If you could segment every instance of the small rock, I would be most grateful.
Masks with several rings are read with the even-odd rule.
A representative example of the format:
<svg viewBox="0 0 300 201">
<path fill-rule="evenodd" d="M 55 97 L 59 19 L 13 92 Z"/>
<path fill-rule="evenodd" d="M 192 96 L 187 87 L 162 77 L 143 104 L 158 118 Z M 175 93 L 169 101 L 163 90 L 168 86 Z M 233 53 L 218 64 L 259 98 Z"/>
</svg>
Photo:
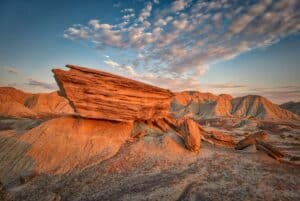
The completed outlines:
<svg viewBox="0 0 300 201">
<path fill-rule="evenodd" d="M 239 141 L 235 147 L 236 148 L 234 149 L 241 150 L 249 146 L 254 145 L 255 145 L 257 140 L 263 141 L 267 139 L 269 134 L 264 131 L 259 131 L 244 138 L 243 140 Z"/>
</svg>

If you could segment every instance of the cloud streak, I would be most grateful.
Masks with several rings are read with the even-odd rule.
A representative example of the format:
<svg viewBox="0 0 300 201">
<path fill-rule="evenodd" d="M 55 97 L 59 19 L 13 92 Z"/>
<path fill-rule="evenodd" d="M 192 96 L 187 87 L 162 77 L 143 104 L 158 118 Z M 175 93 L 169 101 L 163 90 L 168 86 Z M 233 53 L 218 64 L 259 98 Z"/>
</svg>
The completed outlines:
<svg viewBox="0 0 300 201">
<path fill-rule="evenodd" d="M 5 67 L 3 68 L 5 72 L 16 75 L 19 75 L 20 73 L 21 72 L 17 69 L 13 67 Z"/>
<path fill-rule="evenodd" d="M 34 86 L 49 90 L 57 90 L 58 88 L 56 83 L 48 83 L 40 81 L 30 78 L 29 78 L 27 82 L 25 84 L 30 86 Z"/>
</svg>

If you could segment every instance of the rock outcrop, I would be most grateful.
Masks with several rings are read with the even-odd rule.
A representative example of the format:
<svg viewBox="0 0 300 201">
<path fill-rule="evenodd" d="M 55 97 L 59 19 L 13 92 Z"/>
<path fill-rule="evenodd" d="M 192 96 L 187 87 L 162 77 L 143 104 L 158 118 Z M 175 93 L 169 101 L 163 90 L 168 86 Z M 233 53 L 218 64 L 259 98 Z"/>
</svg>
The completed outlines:
<svg viewBox="0 0 300 201">
<path fill-rule="evenodd" d="M 241 150 L 249 146 L 254 145 L 256 144 L 257 140 L 262 141 L 267 139 L 269 134 L 264 131 L 260 131 L 258 132 L 257 132 L 246 137 L 242 140 L 238 142 L 235 148 L 235 149 L 240 150 Z"/>
<path fill-rule="evenodd" d="M 181 125 L 181 132 L 183 136 L 186 148 L 189 150 L 193 152 L 199 152 L 201 144 L 201 133 L 198 125 L 194 120 L 187 118 L 189 119 L 185 119 Z"/>
<path fill-rule="evenodd" d="M 235 146 L 236 144 L 232 136 L 223 133 L 219 131 L 207 131 L 203 130 L 202 135 L 202 140 L 203 140 L 210 143 L 211 144 L 218 146 L 228 147 L 231 148 Z"/>
<path fill-rule="evenodd" d="M 168 90 L 160 88 L 126 78 L 101 71 L 94 70 L 82 67 L 71 65 L 65 65 L 71 69 L 68 72 L 60 69 L 52 69 L 60 89 L 69 100 L 77 113 L 82 117 L 97 119 L 103 119 L 120 121 L 145 120 L 167 116 L 169 112 L 170 102 L 173 93 Z"/>
</svg>

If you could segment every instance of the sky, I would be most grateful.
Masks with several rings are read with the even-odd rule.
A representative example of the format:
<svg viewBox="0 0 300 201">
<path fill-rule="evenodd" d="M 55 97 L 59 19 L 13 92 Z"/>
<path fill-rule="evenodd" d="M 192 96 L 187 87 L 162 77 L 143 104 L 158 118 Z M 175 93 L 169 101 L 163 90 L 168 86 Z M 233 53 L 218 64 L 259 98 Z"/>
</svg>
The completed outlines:
<svg viewBox="0 0 300 201">
<path fill-rule="evenodd" d="M 140 0 L 120 1 L 116 0 L 86 1 L 72 0 L 66 1 L 0 0 L 0 86 L 11 86 L 31 92 L 48 92 L 58 89 L 50 69 L 57 68 L 62 68 L 67 64 L 74 64 L 102 70 L 121 75 L 175 91 L 194 90 L 218 94 L 227 93 L 236 97 L 251 94 L 263 95 L 276 103 L 281 103 L 289 101 L 300 101 L 300 0 L 177 0 L 173 1 L 163 0 Z"/>
</svg>

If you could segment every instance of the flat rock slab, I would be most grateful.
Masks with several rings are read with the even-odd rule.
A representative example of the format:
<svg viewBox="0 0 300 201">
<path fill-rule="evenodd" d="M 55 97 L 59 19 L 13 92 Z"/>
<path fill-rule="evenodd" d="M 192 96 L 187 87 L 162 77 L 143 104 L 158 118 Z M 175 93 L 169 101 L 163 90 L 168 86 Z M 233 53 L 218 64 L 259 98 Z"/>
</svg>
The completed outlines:
<svg viewBox="0 0 300 201">
<path fill-rule="evenodd" d="M 169 113 L 170 102 L 173 95 L 171 91 L 157 87 L 116 75 L 105 72 L 72 65 L 65 65 L 71 70 L 67 71 L 59 69 L 52 69 L 53 73 L 62 93 L 67 97 L 77 113 L 82 117 L 97 119 L 103 119 L 119 121 L 146 120 L 156 118 L 161 118 L 167 116 Z"/>
</svg>

